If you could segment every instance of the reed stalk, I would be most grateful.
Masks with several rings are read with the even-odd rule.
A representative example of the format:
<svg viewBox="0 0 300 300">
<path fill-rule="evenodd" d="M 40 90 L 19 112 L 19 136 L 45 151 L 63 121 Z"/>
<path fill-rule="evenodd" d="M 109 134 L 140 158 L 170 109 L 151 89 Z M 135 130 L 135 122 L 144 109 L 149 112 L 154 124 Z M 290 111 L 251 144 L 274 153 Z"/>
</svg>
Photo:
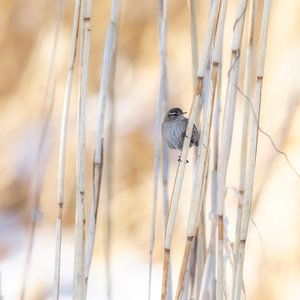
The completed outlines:
<svg viewBox="0 0 300 300">
<path fill-rule="evenodd" d="M 240 236 L 240 240 L 238 252 L 237 272 L 236 279 L 234 284 L 233 299 L 240 299 L 243 273 L 243 266 L 244 262 L 245 248 L 250 217 L 251 215 L 251 208 L 253 192 L 254 179 L 256 159 L 258 136 L 259 122 L 262 87 L 263 83 L 265 59 L 267 42 L 268 30 L 270 16 L 271 2 L 270 0 L 264 0 L 263 11 L 259 41 L 257 66 L 256 75 L 255 96 L 253 100 L 253 114 L 251 119 L 250 138 L 249 144 L 248 146 L 246 166 L 247 169 L 245 179 L 245 186 L 244 203 L 242 209 L 242 214 Z"/>
<path fill-rule="evenodd" d="M 196 231 L 196 235 L 192 241 L 197 241 L 197 245 L 195 253 L 195 264 L 193 272 L 190 277 L 190 292 L 189 299 L 193 300 L 199 298 L 200 284 L 201 277 L 204 270 L 205 263 L 206 257 L 206 249 L 205 226 L 204 227 L 205 220 L 204 216 L 205 208 L 205 200 L 207 197 L 207 192 L 209 169 L 209 159 L 207 159 L 205 165 L 205 174 L 203 186 L 201 190 L 200 199 L 202 206 L 199 213 L 199 217 L 198 226 Z M 192 257 L 190 255 L 190 263 Z"/>
<path fill-rule="evenodd" d="M 119 16 L 120 4 L 119 0 L 112 0 L 111 14 L 105 41 L 102 68 L 100 88 L 98 97 L 99 101 L 98 119 L 96 135 L 96 145 L 93 164 L 93 186 L 92 201 L 89 216 L 89 223 L 86 250 L 87 259 L 85 265 L 85 280 L 87 286 L 89 275 L 93 254 L 97 220 L 100 191 L 102 175 L 103 163 L 104 133 L 106 106 L 110 80 L 112 71 L 113 59 L 116 51 L 117 29 L 118 20 Z"/>
<path fill-rule="evenodd" d="M 169 150 L 166 144 L 162 143 L 162 192 L 163 196 L 162 203 L 162 216 L 163 232 L 165 232 L 167 227 L 167 223 L 169 207 Z M 166 57 L 163 61 L 164 76 L 160 79 L 165 81 L 163 92 L 163 97 L 162 110 L 164 115 L 168 108 L 169 99 L 168 98 L 168 85 L 167 64 L 167 60 Z M 167 299 L 170 300 L 173 298 L 172 293 L 172 265 L 170 260 L 169 265 L 169 273 L 167 287 Z M 165 30 L 160 33 L 163 33 L 162 39 L 167 41 L 167 17 L 166 20 L 166 25 L 162 27 Z M 165 42 L 165 51 L 161 52 L 161 57 L 163 53 L 167 53 L 167 42 Z"/>
<path fill-rule="evenodd" d="M 248 101 L 244 101 L 244 109 L 242 135 L 241 147 L 240 166 L 240 171 L 239 192 L 241 200 L 238 203 L 235 238 L 234 249 L 234 256 L 233 279 L 233 286 L 236 281 L 236 277 L 238 257 L 238 253 L 240 237 L 240 233 L 242 213 L 242 204 L 244 196 L 245 185 L 246 165 L 247 148 L 248 140 L 249 109 L 249 105 L 250 105 Z M 253 63 L 254 31 L 255 27 L 256 7 L 256 0 L 252 0 L 250 12 L 249 29 L 247 45 L 246 56 L 245 76 L 244 83 L 245 93 L 249 98 L 252 96 L 253 78 Z M 232 291 L 235 289 L 233 287 Z"/>
<path fill-rule="evenodd" d="M 217 81 L 219 70 L 219 66 L 221 55 L 223 31 L 226 13 L 227 1 L 222 0 L 220 3 L 218 14 L 218 23 L 216 23 L 215 34 L 215 41 L 212 59 L 212 65 L 211 80 L 212 86 L 206 108 L 204 120 L 203 130 L 201 134 L 199 154 L 196 163 L 196 172 L 194 180 L 189 216 L 187 239 L 187 244 L 190 239 L 196 236 L 199 219 L 199 215 L 202 205 L 201 197 L 199 197 L 203 188 L 204 188 L 205 166 L 208 162 L 208 151 L 210 144 L 210 135 L 212 124 L 212 120 Z M 182 283 L 179 279 L 177 290 L 177 299 L 179 299 L 182 287 Z M 184 257 L 181 269 L 181 275 L 186 266 Z M 188 255 L 190 253 L 184 253 Z"/>
<path fill-rule="evenodd" d="M 158 13 L 160 53 L 160 85 L 159 94 L 157 102 L 156 117 L 155 142 L 154 167 L 154 179 L 153 194 L 152 205 L 151 222 L 150 231 L 149 246 L 148 250 L 149 254 L 148 297 L 148 300 L 152 299 L 151 298 L 152 269 L 153 261 L 153 252 L 155 241 L 156 217 L 157 207 L 158 193 L 159 173 L 161 158 L 161 150 L 163 146 L 161 138 L 161 126 L 163 113 L 164 103 L 167 96 L 167 4 L 168 4 L 167 0 L 160 0 Z M 167 191 L 167 187 L 166 185 L 164 193 L 168 193 Z M 165 200 L 165 205 L 169 206 L 168 204 Z"/>
<path fill-rule="evenodd" d="M 210 243 L 208 250 L 208 253 L 206 258 L 203 272 L 202 277 L 200 283 L 201 281 L 200 289 L 195 299 L 203 300 L 204 299 L 216 299 L 212 296 L 208 298 L 207 296 L 209 292 L 209 287 L 211 276 L 212 278 L 214 273 L 213 266 L 213 254 L 214 254 L 212 250 L 214 240 L 212 239 L 211 238 Z"/>
<path fill-rule="evenodd" d="M 211 226 L 211 230 L 209 246 L 209 252 L 211 263 L 212 264 L 211 269 L 212 275 L 209 277 L 211 280 L 210 284 L 211 288 L 211 298 L 214 299 L 216 298 L 216 251 L 217 247 L 216 240 L 216 235 L 217 227 L 216 229 L 217 222 L 215 221 L 217 214 L 217 181 L 218 167 L 219 145 L 219 127 L 220 118 L 219 118 L 221 107 L 222 85 L 222 50 L 221 51 L 221 56 L 219 66 L 219 70 L 217 82 L 217 93 L 215 103 L 214 113 L 213 120 L 214 124 L 213 125 L 212 162 L 211 160 L 212 167 L 211 174 L 211 212 L 212 217 Z M 222 47 L 223 49 L 223 40 L 222 42 Z M 208 259 L 208 257 L 205 258 Z"/>
<path fill-rule="evenodd" d="M 205 232 L 204 214 L 202 211 L 201 216 L 202 226 L 193 242 L 192 249 L 192 254 L 189 260 L 189 266 L 187 272 L 190 276 L 191 296 L 195 290 L 196 284 L 196 276 L 198 276 L 199 270 L 203 268 L 202 264 L 204 260 L 205 246 L 205 241 L 203 232 Z M 197 78 L 197 74 L 199 63 L 199 49 L 198 26 L 198 4 L 196 0 L 189 0 L 190 20 L 191 44 L 192 68 L 192 73 L 193 85 L 195 86 Z M 197 128 L 201 129 L 201 124 L 200 119 L 203 101 L 201 98 L 198 108 L 199 112 L 196 116 L 195 123 Z M 185 285 L 189 284 L 189 280 L 185 279 Z M 195 157 L 196 157 L 198 149 L 195 147 Z"/>
<path fill-rule="evenodd" d="M 241 44 L 243 33 L 244 23 L 248 0 L 239 0 L 237 10 L 236 18 L 233 29 L 233 35 L 231 53 L 231 60 L 227 84 L 226 97 L 223 120 L 223 125 L 221 143 L 219 161 L 219 166 L 217 190 L 217 197 L 218 201 L 217 206 L 218 221 L 217 228 L 217 239 L 218 249 L 217 270 L 216 295 L 216 300 L 223 299 L 224 291 L 223 278 L 225 266 L 224 265 L 223 253 L 224 243 L 224 208 L 225 190 L 227 170 L 231 146 L 235 110 L 236 96 L 237 92 L 235 87 L 237 84 L 239 78 L 240 62 Z"/>
<path fill-rule="evenodd" d="M 189 4 L 190 20 L 191 45 L 192 69 L 192 74 L 193 86 L 195 86 L 197 78 L 197 74 L 199 63 L 199 49 L 198 26 L 198 4 L 196 0 L 191 0 L 187 3 Z M 192 254 L 189 260 L 189 266 L 187 272 L 189 274 L 191 281 L 191 289 L 193 292 L 195 282 L 196 272 L 196 268 L 198 268 L 198 262 L 200 261 L 198 255 L 199 255 L 198 250 L 205 245 L 200 245 L 203 241 L 203 239 L 200 239 L 202 235 L 199 234 L 194 240 L 192 244 Z M 196 115 L 195 123 L 197 128 L 201 129 L 200 119 L 201 111 L 200 109 L 201 105 L 199 105 L 199 109 L 200 113 Z M 188 281 L 186 277 L 185 284 L 189 284 L 189 279 Z M 195 148 L 195 156 L 197 152 L 197 148 Z"/>
<path fill-rule="evenodd" d="M 164 246 L 164 258 L 163 273 L 162 288 L 161 299 L 166 299 L 169 258 L 175 222 L 177 210 L 179 202 L 182 184 L 184 175 L 186 159 L 188 154 L 192 130 L 195 121 L 196 113 L 198 112 L 199 102 L 202 92 L 204 75 L 208 64 L 210 48 L 216 28 L 220 1 L 216 1 L 210 15 L 208 30 L 205 40 L 204 47 L 203 56 L 199 65 L 198 70 L 197 82 L 196 83 L 193 100 L 191 107 L 185 136 L 183 146 L 181 153 L 181 158 L 178 165 L 171 201 L 166 232 Z M 190 239 L 188 239 L 186 249 L 189 248 Z"/>
<path fill-rule="evenodd" d="M 29 190 L 28 201 L 29 205 L 32 206 L 32 216 L 29 237 L 29 242 L 26 255 L 21 287 L 20 299 L 24 299 L 26 295 L 27 281 L 29 274 L 32 255 L 39 212 L 40 198 L 43 180 L 45 173 L 47 151 L 46 146 L 46 142 L 49 136 L 49 128 L 55 99 L 56 81 L 56 75 L 55 77 L 56 67 L 57 43 L 61 25 L 64 17 L 65 7 L 65 1 L 56 1 L 56 14 L 57 16 L 55 24 L 56 24 L 54 32 L 52 48 L 51 49 L 51 54 L 47 76 L 42 114 L 41 121 L 42 119 L 41 132 L 38 144 L 38 148 L 36 154 L 36 159 L 35 164 L 37 167 L 34 172 L 32 181 L 31 181 Z"/>
<path fill-rule="evenodd" d="M 82 0 L 80 14 L 80 64 L 79 68 L 80 80 L 79 92 L 78 113 L 77 136 L 76 172 L 76 204 L 75 227 L 75 245 L 74 262 L 73 285 L 73 299 L 85 299 L 86 293 L 84 273 L 85 259 L 86 259 L 85 250 L 86 235 L 85 228 L 86 219 L 85 214 L 85 159 L 86 149 L 85 140 L 86 118 L 86 104 L 87 98 L 88 76 L 90 42 L 90 24 L 92 5 L 92 0 Z"/>
<path fill-rule="evenodd" d="M 107 197 L 105 211 L 106 221 L 105 244 L 106 285 L 106 291 L 107 299 L 110 300 L 112 299 L 112 268 L 111 264 L 112 228 L 112 211 L 113 189 L 113 185 L 114 175 L 113 171 L 114 167 L 114 162 L 115 128 L 115 92 L 114 85 L 115 81 L 116 61 L 116 52 L 115 50 L 112 65 L 111 77 L 109 86 L 110 114 L 108 125 L 107 136 L 107 147 L 108 151 L 106 153 L 106 173 Z"/>
<path fill-rule="evenodd" d="M 73 80 L 74 68 L 76 56 L 76 50 L 78 37 L 79 23 L 80 10 L 81 0 L 76 0 L 74 4 L 74 12 L 71 39 L 68 68 L 65 92 L 64 97 L 60 137 L 59 152 L 58 175 L 58 201 L 57 203 L 58 207 L 57 211 L 56 230 L 56 239 L 54 277 L 53 295 L 53 299 L 59 299 L 60 278 L 61 262 L 61 254 L 62 232 L 62 222 L 63 214 L 64 198 L 65 176 L 66 141 L 69 111 L 69 107 L 71 95 Z"/>
</svg>

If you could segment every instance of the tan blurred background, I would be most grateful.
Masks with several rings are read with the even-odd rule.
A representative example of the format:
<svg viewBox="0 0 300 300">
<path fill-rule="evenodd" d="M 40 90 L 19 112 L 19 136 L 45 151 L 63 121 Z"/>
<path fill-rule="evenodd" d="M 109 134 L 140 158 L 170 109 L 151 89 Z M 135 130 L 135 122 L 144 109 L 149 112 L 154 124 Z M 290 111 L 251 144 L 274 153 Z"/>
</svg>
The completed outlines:
<svg viewBox="0 0 300 300">
<path fill-rule="evenodd" d="M 28 227 L 30 223 L 32 202 L 29 197 L 33 179 L 38 166 L 37 157 L 44 119 L 44 111 L 49 103 L 45 96 L 49 66 L 51 59 L 55 27 L 57 20 L 57 2 L 48 0 L 0 0 L 0 150 L 0 264 L 2 292 L 5 299 L 18 299 L 25 254 L 28 243 Z M 123 0 L 121 4 L 116 75 L 116 124 L 113 177 L 113 230 L 112 235 L 113 273 L 112 282 L 114 299 L 145 299 L 147 287 L 147 251 L 153 180 L 153 159 L 156 103 L 159 89 L 159 52 L 157 18 L 157 1 L 133 1 Z M 257 226 L 250 225 L 250 234 L 246 256 L 245 279 L 247 299 L 299 299 L 300 287 L 300 190 L 299 179 L 291 169 L 282 155 L 276 153 L 268 139 L 260 134 L 255 186 L 255 203 L 253 217 Z M 300 81 L 300 2 L 292 0 L 274 0 L 272 6 L 262 103 L 261 128 L 270 134 L 278 147 L 286 152 L 296 169 L 300 171 L 300 111 L 299 107 Z M 38 183 L 41 190 L 40 218 L 29 279 L 28 299 L 46 299 L 50 297 L 54 262 L 54 244 L 57 192 L 57 175 L 59 132 L 69 48 L 73 9 L 72 1 L 67 1 L 65 18 L 59 32 L 54 70 L 56 77 L 53 113 L 50 124 L 50 133 L 46 141 L 45 174 Z M 192 76 L 188 1 L 170 1 L 168 9 L 168 74 L 170 106 L 178 105 L 186 110 L 190 107 L 192 92 Z M 97 99 L 104 41 L 110 10 L 110 1 L 94 1 L 92 20 L 92 39 L 90 56 L 89 95 L 87 106 L 87 178 L 86 182 L 87 198 L 91 195 L 91 169 L 94 146 L 97 111 Z M 78 72 L 76 71 L 70 115 L 67 145 L 68 154 L 66 173 L 66 201 L 64 209 L 64 233 L 62 275 L 62 299 L 70 299 L 72 292 L 73 232 L 75 193 L 76 116 L 77 104 Z M 101 196 L 99 229 L 97 235 L 95 263 L 93 267 L 88 299 L 105 299 L 105 285 L 103 259 L 103 234 L 105 227 L 104 211 L 107 192 L 104 186 Z M 238 186 L 238 170 L 243 100 L 240 96 L 238 100 L 228 186 Z M 236 1 L 229 1 L 224 43 L 224 68 L 223 89 L 225 89 Z M 181 202 L 175 241 L 178 251 L 174 253 L 174 264 L 179 264 L 187 217 L 189 196 Z M 159 294 L 161 270 L 161 201 L 159 207 L 153 288 L 155 300 Z M 199 32 L 200 50 L 207 25 L 208 1 L 199 1 Z M 229 193 L 226 210 L 229 220 L 229 237 L 234 239 L 234 216 L 237 199 L 233 193 Z M 183 195 L 188 195 L 191 185 L 192 165 L 188 167 Z M 175 153 L 171 158 L 170 184 L 172 186 L 177 157 Z M 260 12 L 262 3 L 258 0 Z M 124 274 L 128 282 L 124 283 Z"/>
</svg>

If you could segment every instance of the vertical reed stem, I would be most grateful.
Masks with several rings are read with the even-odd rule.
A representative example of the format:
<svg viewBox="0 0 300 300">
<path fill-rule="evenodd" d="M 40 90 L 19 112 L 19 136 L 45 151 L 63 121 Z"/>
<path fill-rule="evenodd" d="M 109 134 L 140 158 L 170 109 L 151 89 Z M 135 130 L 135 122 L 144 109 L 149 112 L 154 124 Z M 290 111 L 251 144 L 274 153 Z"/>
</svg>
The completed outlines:
<svg viewBox="0 0 300 300">
<path fill-rule="evenodd" d="M 59 152 L 58 175 L 58 205 L 56 225 L 56 238 L 55 261 L 54 281 L 53 292 L 53 299 L 59 299 L 60 280 L 61 258 L 62 229 L 62 222 L 63 212 L 64 198 L 65 176 L 66 143 L 69 109 L 73 80 L 74 68 L 76 56 L 76 50 L 78 37 L 79 23 L 80 10 L 81 0 L 76 0 L 74 4 L 74 11 L 72 31 L 68 68 L 65 92 L 64 97 L 60 137 Z"/>
<path fill-rule="evenodd" d="M 77 169 L 76 176 L 76 207 L 75 230 L 75 255 L 74 260 L 73 291 L 73 298 L 77 300 L 85 299 L 86 295 L 85 294 L 86 292 L 84 276 L 84 268 L 86 255 L 85 254 L 85 240 L 86 242 L 85 229 L 86 218 L 85 215 L 85 156 L 86 152 L 85 139 L 86 115 L 86 103 L 87 97 L 88 75 L 89 57 L 90 41 L 90 22 L 92 6 L 92 0 L 82 0 L 82 4 L 80 14 L 80 29 L 81 27 L 80 36 L 80 66 L 79 70 L 80 74 L 79 100 L 78 107 L 78 121 L 77 136 L 78 142 L 77 146 L 76 169 Z"/>
<path fill-rule="evenodd" d="M 248 101 L 244 101 L 244 111 L 243 120 L 242 137 L 241 146 L 240 169 L 240 173 L 239 192 L 241 201 L 239 201 L 238 206 L 237 213 L 236 228 L 234 248 L 234 256 L 233 279 L 233 287 L 232 291 L 235 290 L 234 286 L 236 283 L 237 268 L 240 237 L 240 233 L 242 214 L 242 203 L 244 198 L 245 184 L 246 166 L 246 162 L 248 139 L 249 115 L 249 105 L 250 105 Z M 256 10 L 256 0 L 252 0 L 251 11 L 250 10 L 249 30 L 248 43 L 246 53 L 246 64 L 244 85 L 245 87 L 245 94 L 250 98 L 252 94 L 253 74 L 253 57 L 254 37 L 254 33 Z"/>
<path fill-rule="evenodd" d="M 157 102 L 156 117 L 155 144 L 154 167 L 154 177 L 153 196 L 152 203 L 151 224 L 150 229 L 149 250 L 149 260 L 148 295 L 148 300 L 152 299 L 151 298 L 152 267 L 153 261 L 153 252 L 155 240 L 156 217 L 158 194 L 159 172 L 160 167 L 161 155 L 161 150 L 163 146 L 161 140 L 161 126 L 164 104 L 166 100 L 167 96 L 167 0 L 159 0 L 159 8 L 158 12 L 159 30 L 160 52 L 160 87 L 159 94 Z M 167 193 L 167 177 L 166 179 L 166 183 L 163 183 L 164 187 L 164 193 Z"/>
<path fill-rule="evenodd" d="M 204 53 L 198 69 L 198 76 L 194 100 L 191 107 L 187 129 L 181 156 L 181 160 L 178 167 L 173 192 L 165 241 L 165 249 L 170 249 L 176 214 L 183 178 L 186 158 L 187 158 L 188 149 L 190 141 L 191 130 L 195 120 L 196 113 L 198 110 L 199 100 L 202 95 L 203 77 L 208 64 L 210 50 L 213 39 L 216 33 L 220 6 L 220 1 L 215 1 L 210 15 L 209 26 L 204 46 Z M 206 153 L 202 152 L 196 163 L 196 173 L 193 186 L 192 197 L 190 209 L 186 247 L 185 253 L 181 267 L 181 274 L 184 274 L 186 269 L 190 248 L 188 245 L 190 242 L 190 237 L 195 237 L 197 230 L 197 225 L 199 220 L 199 216 L 201 204 L 201 189 L 203 186 L 203 180 L 204 174 Z M 183 286 L 183 280 L 184 276 L 181 276 L 177 286 L 176 298 L 179 299 Z M 200 149 L 204 148 L 209 145 L 203 144 L 203 134 L 202 132 L 200 142 Z M 209 120 L 209 114 L 208 111 L 206 119 Z"/>
<path fill-rule="evenodd" d="M 117 28 L 120 6 L 119 0 L 112 0 L 111 13 L 110 20 L 106 37 L 103 56 L 101 79 L 99 94 L 99 106 L 97 122 L 96 139 L 96 145 L 93 164 L 93 187 L 92 200 L 89 217 L 88 237 L 86 247 L 86 253 L 87 257 L 85 265 L 85 281 L 87 286 L 93 254 L 97 220 L 100 191 L 102 177 L 103 161 L 104 135 L 105 116 L 108 91 L 111 74 L 111 70 L 116 49 Z"/>
<path fill-rule="evenodd" d="M 218 204 L 217 206 L 218 220 L 217 230 L 218 234 L 218 249 L 217 272 L 216 297 L 217 300 L 223 299 L 224 291 L 223 281 L 224 271 L 223 245 L 224 243 L 224 206 L 225 190 L 227 170 L 231 145 L 235 110 L 236 94 L 237 92 L 235 87 L 238 81 L 239 76 L 241 44 L 243 32 L 245 15 L 247 8 L 247 0 L 239 0 L 237 10 L 236 19 L 233 30 L 233 34 L 230 69 L 228 73 L 228 78 L 224 113 L 223 120 L 223 124 L 221 144 L 220 150 L 219 167 L 217 192 Z"/>
<path fill-rule="evenodd" d="M 253 192 L 254 179 L 256 159 L 260 111 L 261 97 L 264 73 L 264 69 L 268 32 L 271 4 L 271 0 L 265 0 L 264 3 L 260 34 L 256 76 L 256 81 L 255 96 L 253 100 L 253 112 L 251 120 L 250 137 L 246 166 L 247 169 L 245 179 L 245 187 L 244 202 L 242 210 L 242 214 L 240 236 L 240 240 L 238 252 L 237 271 L 236 279 L 234 284 L 233 299 L 236 300 L 240 299 L 242 282 L 246 239 L 251 212 L 251 208 Z"/>
</svg>

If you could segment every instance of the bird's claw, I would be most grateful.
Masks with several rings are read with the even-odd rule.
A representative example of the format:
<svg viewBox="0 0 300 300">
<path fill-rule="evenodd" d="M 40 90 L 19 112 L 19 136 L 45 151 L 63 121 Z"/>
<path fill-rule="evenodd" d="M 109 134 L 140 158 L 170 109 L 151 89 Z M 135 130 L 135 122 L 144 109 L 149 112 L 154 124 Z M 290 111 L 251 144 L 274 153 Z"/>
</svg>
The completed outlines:
<svg viewBox="0 0 300 300">
<path fill-rule="evenodd" d="M 180 162 L 182 162 L 181 157 L 182 156 L 179 156 L 177 161 Z M 188 159 L 187 161 L 186 159 L 186 163 L 189 163 Z"/>
</svg>

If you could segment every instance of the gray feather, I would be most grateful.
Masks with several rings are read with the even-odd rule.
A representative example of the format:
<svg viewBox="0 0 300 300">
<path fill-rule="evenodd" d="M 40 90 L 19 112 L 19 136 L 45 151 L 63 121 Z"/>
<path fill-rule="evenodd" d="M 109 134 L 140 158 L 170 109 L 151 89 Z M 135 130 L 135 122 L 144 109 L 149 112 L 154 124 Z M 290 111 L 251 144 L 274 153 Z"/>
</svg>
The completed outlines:
<svg viewBox="0 0 300 300">
<path fill-rule="evenodd" d="M 174 120 L 166 120 L 163 122 L 161 127 L 162 135 L 164 142 L 172 149 L 177 149 L 181 150 L 182 149 L 185 133 L 188 121 L 188 119 L 183 116 L 179 116 Z M 190 146 L 198 146 L 199 142 L 199 139 L 200 135 L 195 125 L 194 124 L 193 128 Z"/>
</svg>

